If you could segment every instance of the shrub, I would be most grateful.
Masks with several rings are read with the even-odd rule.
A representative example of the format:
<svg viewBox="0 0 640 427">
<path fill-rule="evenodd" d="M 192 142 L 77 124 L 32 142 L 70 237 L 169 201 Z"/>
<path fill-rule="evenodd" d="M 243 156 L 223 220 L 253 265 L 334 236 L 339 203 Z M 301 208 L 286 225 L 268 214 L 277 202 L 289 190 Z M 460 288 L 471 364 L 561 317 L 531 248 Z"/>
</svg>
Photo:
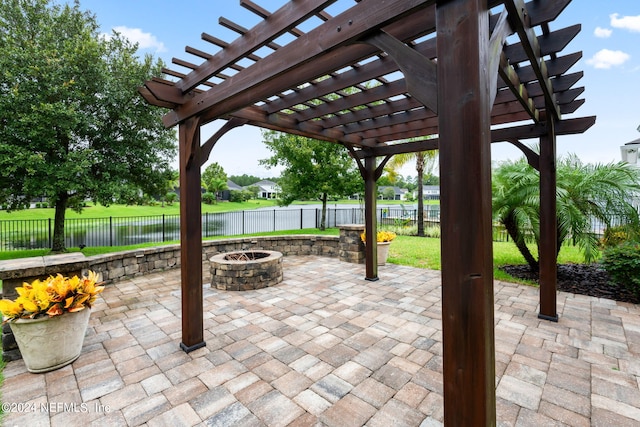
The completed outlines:
<svg viewBox="0 0 640 427">
<path fill-rule="evenodd" d="M 621 225 L 620 226 L 610 227 L 606 228 L 604 232 L 603 236 L 600 241 L 601 246 L 605 248 L 618 245 L 628 241 L 637 240 L 637 233 L 632 225 Z"/>
<path fill-rule="evenodd" d="M 202 195 L 202 201 L 207 204 L 212 204 L 216 202 L 216 198 L 215 194 L 210 192 L 207 192 Z"/>
<path fill-rule="evenodd" d="M 165 196 L 165 200 L 168 205 L 172 205 L 175 201 L 176 202 L 178 197 L 176 193 L 174 192 L 168 192 Z"/>
<path fill-rule="evenodd" d="M 243 190 L 230 190 L 230 199 L 229 197 L 230 202 L 244 202 L 250 200 L 253 194 L 251 191 Z"/>
<path fill-rule="evenodd" d="M 636 296 L 640 297 L 640 244 L 635 242 L 626 242 L 615 246 L 611 246 L 604 250 L 603 254 L 602 263 L 605 269 L 614 281 L 624 286 L 628 289 L 635 293 Z"/>
<path fill-rule="evenodd" d="M 433 225 L 425 228 L 425 236 L 428 237 L 436 238 L 440 238 L 440 226 Z"/>
</svg>

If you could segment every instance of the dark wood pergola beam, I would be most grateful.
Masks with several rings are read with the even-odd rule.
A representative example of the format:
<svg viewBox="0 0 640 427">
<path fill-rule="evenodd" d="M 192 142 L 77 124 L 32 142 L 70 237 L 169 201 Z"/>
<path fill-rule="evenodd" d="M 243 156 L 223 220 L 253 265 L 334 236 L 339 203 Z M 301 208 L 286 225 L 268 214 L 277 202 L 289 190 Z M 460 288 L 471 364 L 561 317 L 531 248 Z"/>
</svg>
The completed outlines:
<svg viewBox="0 0 640 427">
<path fill-rule="evenodd" d="M 424 109 L 396 114 L 392 117 L 378 120 L 372 120 L 368 123 L 362 123 L 362 132 L 346 133 L 344 134 L 361 138 L 363 145 L 372 145 L 405 139 L 404 133 L 408 131 L 415 131 L 420 133 L 413 136 L 424 136 L 438 133 L 438 120 L 429 110 Z M 519 102 L 504 103 L 494 107 L 491 124 L 496 125 L 518 121 L 524 121 L 530 119 L 529 112 L 523 111 Z M 574 101 L 560 106 L 562 112 L 567 114 L 574 111 L 578 106 L 582 105 L 582 101 Z M 403 122 L 399 117 L 412 118 L 412 121 Z M 336 130 L 343 130 L 341 127 Z"/>
<path fill-rule="evenodd" d="M 441 241 L 442 309 L 444 424 L 448 426 L 496 426 L 494 308 L 491 224 L 492 220 L 491 199 L 490 112 L 492 106 L 489 80 L 490 58 L 489 49 L 488 7 L 486 0 L 448 0 L 437 3 L 437 19 L 439 126 L 439 135 L 445 143 L 439 149 L 441 200 Z"/>
<path fill-rule="evenodd" d="M 554 21 L 564 10 L 571 2 L 572 0 L 538 1 L 530 1 L 525 5 L 529 13 L 529 24 L 532 26 L 540 25 L 547 22 Z"/>
<path fill-rule="evenodd" d="M 407 98 L 399 100 L 383 102 L 382 104 L 366 107 L 349 113 L 336 115 L 329 117 L 325 117 L 313 122 L 326 128 L 344 126 L 379 117 L 391 115 L 401 111 L 413 110 L 422 106 L 419 102 L 413 98 Z M 562 104 L 568 102 L 564 92 L 568 90 L 583 77 L 584 72 L 579 72 L 568 75 L 563 75 L 558 77 L 554 77 L 554 87 L 559 93 L 558 103 Z M 502 86 L 498 92 L 496 98 L 494 108 L 500 104 L 511 102 L 516 100 L 512 93 L 506 86 Z M 527 89 L 529 94 L 537 99 L 542 93 L 541 87 L 534 82 L 527 84 Z M 424 117 L 436 117 L 432 112 L 431 115 Z M 358 132 L 357 128 L 353 128 L 353 132 Z M 345 133 L 350 133 L 345 127 Z M 580 88 L 581 93 L 584 88 Z"/>
<path fill-rule="evenodd" d="M 297 135 L 338 143 L 346 143 L 361 147 L 378 147 L 382 141 L 394 141 L 400 139 L 404 131 L 417 131 L 416 136 L 423 136 L 437 132 L 437 118 L 431 111 L 423 109 L 394 115 L 377 120 L 371 120 L 363 124 L 331 130 L 327 129 L 323 126 L 312 122 L 304 123 L 298 123 L 291 117 L 281 114 L 267 114 L 263 111 L 255 107 L 251 107 L 235 113 L 232 117 L 245 120 L 252 125 L 279 131 L 295 130 Z M 508 122 L 514 118 L 514 114 L 523 114 L 516 103 L 510 102 L 493 109 L 501 114 L 495 119 L 497 123 Z M 560 99 L 567 97 L 573 98 L 583 91 L 582 87 L 561 94 Z M 410 103 L 416 103 L 411 98 L 401 102 Z M 577 78 L 581 73 L 577 75 L 566 81 L 570 82 Z M 374 140 L 371 135 L 377 135 L 378 139 Z M 500 112 L 501 107 L 508 108 L 504 111 Z M 528 138 L 521 134 L 518 138 Z M 560 122 L 560 131 L 564 122 Z M 371 134 L 368 131 L 379 130 Z M 540 137 L 535 134 L 529 137 Z M 501 120 L 499 116 L 507 116 Z M 518 119 L 524 119 L 524 115 Z M 572 102 L 567 105 L 572 106 Z"/>
<path fill-rule="evenodd" d="M 298 121 L 307 121 L 354 108 L 383 100 L 406 93 L 406 85 L 404 79 L 380 86 L 329 102 L 324 103 L 293 114 L 291 117 Z"/>
<path fill-rule="evenodd" d="M 281 98 L 268 104 L 267 111 L 273 112 L 288 108 L 304 102 L 312 94 L 324 96 L 363 82 L 369 81 L 399 70 L 398 65 L 388 57 L 384 57 L 379 61 L 368 63 L 338 75 L 334 78 L 324 80 L 299 90 L 292 94 Z M 580 25 L 570 27 L 570 32 L 565 29 L 550 33 L 540 43 L 541 49 L 544 55 L 549 55 L 561 51 L 575 36 L 576 32 L 580 30 Z M 505 51 L 513 64 L 526 61 L 525 50 L 520 43 L 505 47 Z M 434 58 L 436 54 L 435 39 L 428 39 L 412 48 L 427 58 Z M 305 116 L 295 117 L 299 120 L 307 120 L 311 117 Z M 525 73 L 525 77 L 535 77 L 534 73 Z M 320 118 L 319 114 L 312 118 Z"/>
<path fill-rule="evenodd" d="M 382 157 L 390 155 L 433 150 L 439 149 L 439 138 L 432 138 L 419 141 L 406 142 L 379 146 L 355 151 L 359 157 L 374 156 Z M 510 142 L 517 140 L 539 138 L 546 135 L 547 130 L 544 124 L 534 124 L 491 130 L 491 143 Z M 596 118 L 595 116 L 572 119 L 565 119 L 557 122 L 555 129 L 557 135 L 562 136 L 567 135 L 582 134 L 595 124 Z"/>
<path fill-rule="evenodd" d="M 578 35 L 581 30 L 581 25 L 578 24 L 568 27 L 538 36 L 539 45 L 542 57 L 563 51 L 572 40 Z M 521 42 L 505 46 L 504 51 L 511 64 L 521 63 L 529 60 L 526 51 Z"/>
<path fill-rule="evenodd" d="M 266 110 L 270 113 L 287 109 L 305 102 L 310 99 L 328 95 L 337 91 L 373 80 L 397 70 L 397 66 L 390 57 L 382 57 L 380 60 L 361 65 L 339 74 L 329 79 L 325 79 L 315 82 L 288 95 L 271 102 L 267 102 Z"/>
<path fill-rule="evenodd" d="M 422 104 L 414 98 L 408 97 L 402 99 L 393 101 L 386 101 L 379 104 L 359 109 L 348 113 L 330 116 L 313 121 L 327 128 L 345 126 L 352 124 L 356 124 L 363 121 L 395 114 L 400 111 L 404 111 L 422 108 Z"/>
<path fill-rule="evenodd" d="M 413 97 L 419 100 L 422 104 L 433 112 L 437 113 L 438 107 L 437 65 L 428 57 L 421 54 L 387 33 L 381 31 L 364 40 L 367 43 L 375 46 L 394 59 L 404 77 L 407 92 L 411 93 Z"/>
<path fill-rule="evenodd" d="M 533 70 L 539 82 L 542 87 L 545 100 L 545 109 L 551 112 L 554 120 L 560 119 L 561 115 L 559 108 L 558 108 L 546 63 L 543 58 L 539 42 L 534 30 L 530 23 L 531 21 L 523 0 L 505 0 L 504 4 L 506 9 L 509 13 L 510 19 L 520 21 L 513 27 L 515 27 Z"/>
<path fill-rule="evenodd" d="M 234 113 L 228 116 L 240 119 L 247 120 L 249 124 L 274 130 L 290 130 L 299 135 L 326 141 L 333 142 L 347 143 L 357 146 L 366 146 L 358 136 L 349 136 L 338 130 L 324 128 L 311 122 L 300 123 L 282 113 L 274 114 L 267 114 L 262 110 L 256 107 L 248 107 L 244 109 Z"/>
<path fill-rule="evenodd" d="M 299 113 L 294 113 L 293 117 L 300 121 L 307 120 L 315 120 L 327 115 L 336 113 L 357 106 L 357 102 L 351 98 L 354 96 L 359 98 L 362 105 L 376 101 L 376 96 L 383 96 L 387 98 L 403 93 L 403 86 L 406 91 L 406 85 L 402 79 L 386 85 L 390 87 L 389 91 L 385 93 L 382 86 L 360 93 L 353 95 L 346 100 L 342 99 L 305 110 Z M 550 73 L 559 76 L 563 74 L 581 58 L 581 53 L 578 53 L 556 58 L 547 62 Z M 542 90 L 536 80 L 535 75 L 530 65 L 519 69 L 517 73 L 521 81 L 527 83 L 526 88 L 529 91 L 534 91 L 535 96 L 541 94 Z M 353 122 L 349 114 L 340 115 L 341 121 L 345 123 Z M 508 86 L 505 84 L 498 86 L 498 90 L 506 89 Z M 503 99 L 499 93 L 495 101 L 500 103 Z M 379 90 L 372 95 L 365 94 L 375 89 Z M 515 96 L 511 96 L 509 100 L 514 100 Z"/>
<path fill-rule="evenodd" d="M 513 65 L 510 64 L 504 52 L 501 52 L 499 62 L 498 73 L 502 80 L 506 83 L 512 94 L 520 104 L 524 110 L 528 113 L 529 117 L 537 123 L 540 121 L 540 114 L 533 100 L 530 96 L 524 83 L 520 81 L 519 77 Z"/>
<path fill-rule="evenodd" d="M 383 27 L 397 18 L 409 15 L 432 4 L 436 0 L 389 0 L 388 7 L 394 10 L 395 17 L 391 16 L 384 10 L 370 8 L 365 2 L 357 5 L 290 43 L 287 48 L 277 50 L 262 61 L 262 66 L 258 68 L 250 67 L 219 84 L 215 91 L 211 91 L 198 95 L 165 115 L 163 120 L 166 126 L 173 126 L 190 117 L 203 114 L 212 120 L 252 104 L 271 94 L 283 91 L 295 84 L 309 81 L 299 73 L 299 68 L 292 71 L 292 63 L 296 62 L 302 64 L 312 62 L 319 57 L 326 56 L 327 52 L 350 43 L 366 34 L 373 25 Z M 185 87 L 192 88 L 196 86 L 196 78 L 190 78 L 176 85 L 184 92 Z M 305 4 L 310 2 L 298 2 L 294 4 Z M 286 79 L 278 82 L 277 77 Z M 261 85 L 262 80 L 270 83 Z M 316 70 L 315 75 L 323 74 Z M 260 89 L 265 90 L 264 96 Z"/>
<path fill-rule="evenodd" d="M 190 73 L 186 78 L 177 82 L 176 86 L 182 93 L 186 93 L 227 67 L 230 63 L 234 63 L 288 31 L 291 25 L 295 25 L 314 15 L 337 0 L 308 0 L 303 2 L 288 2 L 268 19 L 262 21 L 242 38 L 236 40 L 195 70 Z"/>
</svg>

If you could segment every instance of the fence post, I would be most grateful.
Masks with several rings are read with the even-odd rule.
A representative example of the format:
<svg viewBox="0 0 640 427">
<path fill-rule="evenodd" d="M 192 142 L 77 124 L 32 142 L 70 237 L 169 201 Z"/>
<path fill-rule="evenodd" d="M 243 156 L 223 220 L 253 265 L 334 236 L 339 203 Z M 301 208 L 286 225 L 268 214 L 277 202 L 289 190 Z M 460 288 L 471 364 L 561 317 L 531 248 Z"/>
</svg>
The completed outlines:
<svg viewBox="0 0 640 427">
<path fill-rule="evenodd" d="M 303 208 L 300 208 L 300 228 L 302 231 L 303 227 Z"/>
<path fill-rule="evenodd" d="M 273 212 L 273 231 L 276 231 L 276 209 L 274 209 Z"/>
<path fill-rule="evenodd" d="M 110 240 L 109 238 L 110 244 L 110 246 L 113 246 L 113 218 L 111 215 L 109 218 L 109 234 Z"/>
<path fill-rule="evenodd" d="M 165 214 L 162 214 L 162 242 L 166 241 L 165 240 Z"/>
</svg>

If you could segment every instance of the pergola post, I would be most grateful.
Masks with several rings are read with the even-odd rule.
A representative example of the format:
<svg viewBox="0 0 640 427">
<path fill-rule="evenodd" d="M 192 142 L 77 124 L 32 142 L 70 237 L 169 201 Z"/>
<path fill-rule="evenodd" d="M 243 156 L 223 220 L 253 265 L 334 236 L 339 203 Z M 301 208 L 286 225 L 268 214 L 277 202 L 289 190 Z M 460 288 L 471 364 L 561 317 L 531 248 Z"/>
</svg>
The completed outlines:
<svg viewBox="0 0 640 427">
<path fill-rule="evenodd" d="M 491 426 L 496 424 L 494 317 L 492 241 L 490 122 L 490 80 L 496 77 L 489 75 L 489 16 L 486 0 L 443 0 L 437 2 L 438 100 L 440 149 L 441 198 L 442 305 L 443 343 L 444 423 L 448 426 Z"/>
<path fill-rule="evenodd" d="M 548 133 L 540 138 L 540 160 L 539 164 L 540 182 L 540 239 L 539 272 L 540 311 L 538 317 L 542 319 L 558 322 L 556 298 L 557 282 L 557 222 L 556 199 L 556 145 L 555 122 L 550 116 L 547 121 Z"/>
<path fill-rule="evenodd" d="M 203 336 L 203 301 L 202 278 L 202 235 L 201 212 L 201 189 L 200 128 L 198 117 L 188 119 L 179 125 L 179 156 L 180 178 L 180 234 L 181 256 L 181 292 L 182 314 L 182 340 L 180 346 L 186 353 L 202 347 L 206 345 Z"/>
<path fill-rule="evenodd" d="M 365 236 L 366 240 L 365 249 L 365 280 L 374 281 L 378 280 L 377 249 L 377 243 L 376 239 L 377 229 L 377 218 L 376 214 L 377 198 L 376 167 L 376 160 L 375 156 L 367 156 L 364 160 L 364 172 L 363 176 L 365 183 Z"/>
</svg>

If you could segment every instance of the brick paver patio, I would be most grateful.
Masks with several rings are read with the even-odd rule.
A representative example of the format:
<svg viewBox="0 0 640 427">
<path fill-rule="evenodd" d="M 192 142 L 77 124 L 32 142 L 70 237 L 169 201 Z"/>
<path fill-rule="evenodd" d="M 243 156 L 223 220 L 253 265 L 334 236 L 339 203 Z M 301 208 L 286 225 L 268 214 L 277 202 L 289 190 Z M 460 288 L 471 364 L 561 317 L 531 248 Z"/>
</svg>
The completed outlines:
<svg viewBox="0 0 640 427">
<path fill-rule="evenodd" d="M 181 337 L 179 270 L 130 279 L 107 287 L 92 314 L 82 355 L 70 366 L 45 374 L 28 374 L 22 361 L 9 362 L 5 368 L 2 401 L 9 411 L 4 418 L 4 426 L 220 426 L 439 426 L 443 419 L 440 272 L 390 265 L 380 267 L 379 282 L 364 281 L 364 267 L 321 257 L 287 257 L 284 262 L 285 281 L 275 287 L 247 292 L 217 291 L 205 285 L 205 347 L 187 355 L 178 348 Z M 558 294 L 558 324 L 537 319 L 538 291 L 533 287 L 495 282 L 497 416 L 499 425 L 539 426 L 640 426 L 640 308 L 635 305 L 564 293 Z"/>
</svg>

